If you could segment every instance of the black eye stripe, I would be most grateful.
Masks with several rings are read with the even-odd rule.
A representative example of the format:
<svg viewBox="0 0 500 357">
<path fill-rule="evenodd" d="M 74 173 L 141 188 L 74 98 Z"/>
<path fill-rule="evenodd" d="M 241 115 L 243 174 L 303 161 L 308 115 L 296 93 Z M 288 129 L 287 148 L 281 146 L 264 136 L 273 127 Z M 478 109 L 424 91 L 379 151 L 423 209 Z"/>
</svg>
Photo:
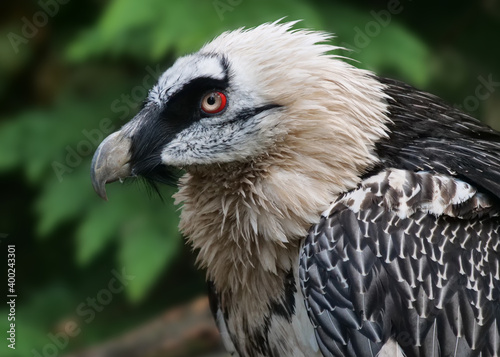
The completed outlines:
<svg viewBox="0 0 500 357">
<path fill-rule="evenodd" d="M 149 172 L 161 163 L 160 153 L 163 146 L 174 138 L 177 133 L 185 129 L 202 118 L 199 107 L 200 101 L 203 95 L 212 90 L 223 91 L 228 85 L 227 80 L 221 80 L 203 77 L 197 78 L 184 85 L 179 91 L 175 93 L 165 105 L 163 109 L 158 106 L 145 107 L 138 115 L 144 117 L 143 124 L 134 135 L 132 142 L 132 162 L 136 163 L 136 169 L 139 174 Z"/>
<path fill-rule="evenodd" d="M 141 125 L 132 137 L 131 160 L 137 175 L 152 176 L 156 170 L 161 170 L 161 149 L 181 131 L 185 129 L 195 122 L 201 119 L 200 108 L 201 97 L 210 91 L 225 91 L 229 85 L 230 71 L 229 64 L 225 57 L 213 53 L 206 56 L 219 58 L 224 74 L 224 78 L 202 77 L 196 78 L 186 83 L 177 91 L 161 106 L 155 103 L 145 106 L 138 115 Z M 168 88 L 161 88 L 162 92 L 168 91 Z"/>
<path fill-rule="evenodd" d="M 214 91 L 223 91 L 228 87 L 228 83 L 226 79 L 222 80 L 212 78 L 202 77 L 201 78 L 197 78 L 186 84 L 169 99 L 160 115 L 174 126 L 183 129 L 201 118 L 199 111 L 199 105 L 200 101 L 207 92 Z"/>
</svg>

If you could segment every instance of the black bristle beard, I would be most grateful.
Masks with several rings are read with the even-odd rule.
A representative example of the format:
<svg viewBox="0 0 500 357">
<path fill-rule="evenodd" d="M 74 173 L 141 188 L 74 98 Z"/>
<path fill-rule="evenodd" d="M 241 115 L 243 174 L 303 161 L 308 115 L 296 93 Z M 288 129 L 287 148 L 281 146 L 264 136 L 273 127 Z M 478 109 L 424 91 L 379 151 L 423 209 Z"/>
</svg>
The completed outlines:
<svg viewBox="0 0 500 357">
<path fill-rule="evenodd" d="M 148 172 L 142 173 L 137 177 L 139 182 L 146 188 L 146 191 L 150 197 L 157 196 L 164 202 L 164 198 L 160 189 L 160 185 L 165 185 L 173 187 L 177 187 L 179 180 L 183 173 L 183 171 L 175 167 L 162 165 L 155 166 L 155 168 Z"/>
</svg>

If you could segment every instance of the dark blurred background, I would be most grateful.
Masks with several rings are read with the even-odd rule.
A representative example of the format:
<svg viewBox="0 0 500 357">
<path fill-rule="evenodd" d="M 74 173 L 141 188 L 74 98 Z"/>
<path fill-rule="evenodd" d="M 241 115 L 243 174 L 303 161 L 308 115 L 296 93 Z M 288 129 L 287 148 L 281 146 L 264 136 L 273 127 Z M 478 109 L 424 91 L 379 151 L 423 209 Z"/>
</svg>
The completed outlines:
<svg viewBox="0 0 500 357">
<path fill-rule="evenodd" d="M 0 10 L 0 249 L 2 268 L 1 294 L 6 297 L 7 244 L 16 246 L 16 350 L 8 348 L 7 333 L 1 333 L 0 356 L 203 356 L 218 350 L 217 337 L 207 311 L 206 300 L 197 298 L 205 294 L 204 276 L 194 268 L 194 256 L 177 231 L 178 211 L 170 197 L 174 188 L 162 187 L 164 202 L 139 183 L 112 184 L 108 188 L 109 202 L 100 201 L 90 185 L 89 166 L 93 152 L 103 138 L 132 118 L 156 79 L 178 56 L 194 51 L 222 31 L 279 19 L 304 19 L 297 26 L 336 33 L 333 43 L 352 50 L 339 52 L 356 60 L 355 65 L 375 71 L 380 75 L 394 77 L 442 97 L 447 101 L 496 128 L 500 128 L 500 0 L 462 1 L 435 1 L 399 0 L 376 1 L 276 0 L 194 0 L 176 1 L 154 0 L 41 0 L 1 2 Z M 0 306 L 0 331 L 8 330 L 8 306 Z"/>
</svg>

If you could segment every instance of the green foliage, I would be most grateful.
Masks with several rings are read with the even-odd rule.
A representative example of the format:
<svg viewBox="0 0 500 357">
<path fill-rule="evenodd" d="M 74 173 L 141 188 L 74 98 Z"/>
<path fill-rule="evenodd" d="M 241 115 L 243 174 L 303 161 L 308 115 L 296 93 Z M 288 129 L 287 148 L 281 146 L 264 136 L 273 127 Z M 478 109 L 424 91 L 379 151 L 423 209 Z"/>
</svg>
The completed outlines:
<svg viewBox="0 0 500 357">
<path fill-rule="evenodd" d="M 129 55 L 141 60 L 157 61 L 168 52 L 172 51 L 177 55 L 195 51 L 200 45 L 224 31 L 242 26 L 255 26 L 263 22 L 276 20 L 286 16 L 291 20 L 305 18 L 304 25 L 314 28 L 321 28 L 320 16 L 312 5 L 307 1 L 291 0 L 268 1 L 264 0 L 242 1 L 234 7 L 228 1 L 205 1 L 193 0 L 181 1 L 145 0 L 139 5 L 135 0 L 113 0 L 109 5 L 95 27 L 91 28 L 78 40 L 69 47 L 68 55 L 71 60 L 84 60 L 90 57 L 102 55 L 117 56 Z"/>
<path fill-rule="evenodd" d="M 127 285 L 128 294 L 133 301 L 143 299 L 170 260 L 174 257 L 181 243 L 181 238 L 177 230 L 178 217 L 171 202 L 163 203 L 158 199 L 152 199 L 145 192 L 136 190 L 117 190 L 109 203 L 101 202 L 94 193 L 90 183 L 89 170 L 91 157 L 99 142 L 110 132 L 97 131 L 102 120 L 107 116 L 117 115 L 109 112 L 112 102 L 120 97 L 126 87 L 132 85 L 121 82 L 120 91 L 114 86 L 109 87 L 109 93 L 103 96 L 96 93 L 89 98 L 96 101 L 90 107 L 87 102 L 75 100 L 74 96 L 75 87 L 64 92 L 51 108 L 25 111 L 3 123 L 0 132 L 0 173 L 20 169 L 31 184 L 40 187 L 40 194 L 33 204 L 39 219 L 35 228 L 39 237 L 50 238 L 61 225 L 67 222 L 75 222 L 76 260 L 81 265 L 90 264 L 112 241 L 123 247 L 117 249 L 117 261 L 121 264 L 142 270 L 139 278 Z M 140 223 L 134 231 L 125 229 L 126 224 L 140 218 Z M 112 128 L 117 129 L 121 123 L 116 123 Z M 167 190 L 166 195 L 170 196 L 173 190 Z M 131 247 L 141 253 L 135 255 Z M 87 133 L 96 132 L 93 137 Z M 109 74 L 104 81 L 110 80 Z"/>
<path fill-rule="evenodd" d="M 130 298 L 134 301 L 141 299 L 145 293 L 155 281 L 166 265 L 178 251 L 178 247 L 182 244 L 177 232 L 176 225 L 172 225 L 172 220 L 164 219 L 167 217 L 175 217 L 175 212 L 171 209 L 160 210 L 158 206 L 155 213 L 144 210 L 139 214 L 134 215 L 133 219 L 129 221 L 124 226 L 120 241 L 119 260 L 122 265 L 128 268 L 131 274 L 135 275 L 135 278 L 130 282 L 128 291 Z M 165 236 L 175 237 L 177 239 L 165 239 Z"/>
<path fill-rule="evenodd" d="M 76 251 L 77 261 L 81 264 L 89 264 L 111 242 L 115 240 L 122 246 L 119 250 L 119 260 L 121 264 L 141 271 L 140 277 L 127 286 L 130 298 L 136 301 L 143 298 L 163 269 L 177 251 L 181 240 L 177 227 L 178 218 L 171 202 L 163 203 L 158 199 L 151 200 L 145 192 L 137 190 L 114 190 L 110 203 L 101 202 L 96 196 L 90 184 L 89 174 L 90 158 L 98 143 L 94 143 L 78 129 L 85 126 L 88 117 L 100 117 L 87 107 L 74 102 L 62 104 L 51 111 L 39 111 L 23 113 L 18 119 L 6 123 L 0 133 L 0 171 L 12 170 L 17 167 L 22 168 L 29 182 L 41 185 L 41 193 L 34 205 L 39 217 L 37 232 L 40 237 L 48 237 L 62 224 L 69 221 L 76 221 Z M 54 169 L 55 163 L 64 167 L 63 169 Z M 167 196 L 172 195 L 172 190 L 168 190 Z M 129 227 L 132 222 L 136 223 Z"/>
<path fill-rule="evenodd" d="M 133 0 L 123 1 L 114 0 L 110 5 L 96 26 L 87 32 L 69 48 L 68 54 L 70 59 L 80 61 L 94 56 L 105 55 L 117 56 L 128 55 L 141 59 L 156 61 L 169 51 L 173 51 L 177 55 L 195 51 L 203 43 L 217 35 L 223 30 L 236 28 L 243 23 L 247 26 L 254 26 L 267 21 L 273 21 L 287 16 L 284 21 L 304 19 L 300 24 L 301 27 L 321 29 L 326 28 L 336 34 L 338 42 L 350 51 L 347 55 L 359 61 L 361 65 L 373 70 L 392 68 L 416 85 L 423 86 L 429 83 L 431 74 L 427 65 L 430 55 L 428 49 L 422 41 L 394 19 L 389 25 L 379 23 L 373 14 L 338 3 L 328 3 L 322 10 L 330 15 L 328 19 L 323 18 L 315 5 L 310 2 L 297 0 L 291 1 L 283 0 L 270 2 L 265 0 L 243 1 L 236 8 L 224 1 L 205 1 L 167 2 L 160 0 L 146 0 L 139 9 Z M 203 15 L 216 12 L 224 21 L 223 26 L 217 17 Z M 374 27 L 366 27 L 368 23 L 375 23 Z"/>
<path fill-rule="evenodd" d="M 429 84 L 432 73 L 428 65 L 431 55 L 428 47 L 412 32 L 399 22 L 397 15 L 391 15 L 387 9 L 382 9 L 383 15 L 379 15 L 375 12 L 364 11 L 338 3 L 327 3 L 324 11 L 330 15 L 330 20 L 325 25 L 327 29 L 336 35 L 335 44 L 345 48 L 343 55 L 358 61 L 355 65 L 372 70 L 378 73 L 389 71 L 394 73 L 417 86 L 424 87 Z M 400 7 L 401 11 L 405 11 L 404 7 Z"/>
</svg>

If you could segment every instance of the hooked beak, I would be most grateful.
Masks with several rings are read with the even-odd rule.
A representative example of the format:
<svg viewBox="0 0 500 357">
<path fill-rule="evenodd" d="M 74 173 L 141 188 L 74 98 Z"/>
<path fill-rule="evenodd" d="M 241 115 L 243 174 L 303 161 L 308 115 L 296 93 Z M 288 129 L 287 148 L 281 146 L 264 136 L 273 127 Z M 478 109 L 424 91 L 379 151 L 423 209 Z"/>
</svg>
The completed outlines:
<svg viewBox="0 0 500 357">
<path fill-rule="evenodd" d="M 98 147 L 93 157 L 91 167 L 91 176 L 93 188 L 100 197 L 107 201 L 107 197 L 105 187 L 106 184 L 131 176 L 130 157 L 130 152 L 131 142 L 130 138 L 123 136 L 121 131 L 117 131 L 106 138 Z"/>
</svg>

